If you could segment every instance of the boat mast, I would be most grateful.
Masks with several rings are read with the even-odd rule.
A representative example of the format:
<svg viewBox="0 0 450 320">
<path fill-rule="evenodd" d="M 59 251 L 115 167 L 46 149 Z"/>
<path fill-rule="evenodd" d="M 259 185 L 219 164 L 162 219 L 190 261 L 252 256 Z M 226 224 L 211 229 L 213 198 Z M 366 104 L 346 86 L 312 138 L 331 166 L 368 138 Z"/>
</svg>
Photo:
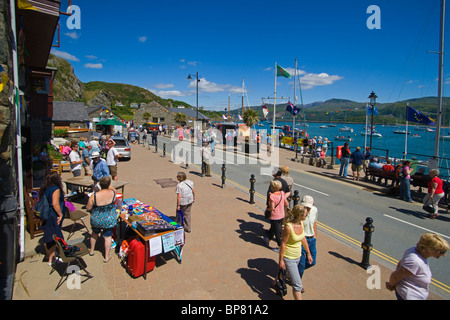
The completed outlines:
<svg viewBox="0 0 450 320">
<path fill-rule="evenodd" d="M 242 78 L 242 116 L 243 118 L 244 110 L 244 97 L 245 91 L 244 87 L 245 89 L 244 84 L 244 78 Z"/>
<path fill-rule="evenodd" d="M 439 68 L 438 91 L 438 102 L 437 113 L 436 126 L 435 145 L 434 156 L 437 157 L 439 156 L 440 131 L 441 129 L 442 106 L 443 102 L 443 80 L 444 58 L 444 37 L 445 15 L 445 0 L 441 0 L 441 7 L 440 30 L 440 38 L 439 61 Z"/>
<path fill-rule="evenodd" d="M 293 96 L 294 104 L 294 110 L 295 108 L 297 95 L 296 97 L 296 86 L 297 68 L 297 58 L 295 58 L 295 66 L 294 83 L 294 98 Z M 293 119 L 292 130 L 292 137 L 295 138 L 295 120 L 296 116 L 293 109 L 293 113 L 295 114 L 292 115 Z"/>
</svg>

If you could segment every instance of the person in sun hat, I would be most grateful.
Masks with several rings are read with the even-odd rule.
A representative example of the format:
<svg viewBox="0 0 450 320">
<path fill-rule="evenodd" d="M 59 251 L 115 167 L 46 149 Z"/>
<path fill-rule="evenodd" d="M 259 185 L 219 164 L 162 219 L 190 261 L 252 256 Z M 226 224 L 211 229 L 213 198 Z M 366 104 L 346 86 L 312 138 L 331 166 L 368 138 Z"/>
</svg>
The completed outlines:
<svg viewBox="0 0 450 320">
<path fill-rule="evenodd" d="M 314 197 L 307 195 L 305 195 L 302 200 L 301 204 L 307 209 L 308 213 L 306 218 L 303 223 L 304 223 L 304 230 L 308 245 L 309 249 L 313 262 L 311 263 L 305 259 L 306 255 L 306 251 L 303 247 L 302 251 L 302 255 L 298 267 L 301 278 L 305 270 L 315 265 L 316 264 L 317 248 L 316 250 L 317 230 L 317 226 L 318 210 L 314 203 Z"/>
<path fill-rule="evenodd" d="M 102 177 L 107 176 L 109 177 L 110 175 L 109 167 L 104 159 L 102 159 L 99 152 L 93 152 L 91 156 L 93 160 L 91 163 L 92 168 L 91 168 L 93 173 L 92 176 L 93 181 L 94 179 L 94 184 L 97 184 Z"/>
</svg>

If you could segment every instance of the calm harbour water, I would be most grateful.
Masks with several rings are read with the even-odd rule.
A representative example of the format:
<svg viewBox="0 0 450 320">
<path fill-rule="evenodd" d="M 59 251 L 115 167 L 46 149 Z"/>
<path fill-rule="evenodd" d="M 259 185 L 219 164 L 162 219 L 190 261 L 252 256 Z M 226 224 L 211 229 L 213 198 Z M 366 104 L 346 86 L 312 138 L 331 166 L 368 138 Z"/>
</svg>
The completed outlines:
<svg viewBox="0 0 450 320">
<path fill-rule="evenodd" d="M 334 136 L 349 136 L 354 139 L 350 144 L 351 152 L 359 145 L 362 149 L 370 144 L 370 135 L 367 135 L 367 139 L 365 145 L 365 136 L 360 134 L 363 128 L 362 124 L 336 124 L 336 127 L 329 127 L 327 123 L 309 123 L 306 129 L 310 137 L 319 136 L 323 138 L 327 137 L 329 141 L 334 142 L 334 148 L 344 144 L 344 141 L 336 141 Z M 373 153 L 380 156 L 386 156 L 386 149 L 389 150 L 389 158 L 402 158 L 405 151 L 405 134 L 396 134 L 392 131 L 399 130 L 406 130 L 406 125 L 394 126 L 378 125 L 374 128 L 383 136 L 380 138 L 372 137 L 372 145 Z M 408 126 L 409 133 L 407 140 L 407 159 L 414 157 L 420 160 L 426 160 L 434 155 L 435 141 L 435 136 L 436 132 L 417 131 L 414 126 Z M 450 140 L 440 140 L 439 157 L 450 158 Z M 288 125 L 292 127 L 292 121 L 277 121 L 276 126 L 281 126 Z M 354 132 L 341 132 L 337 130 L 345 126 L 352 128 Z M 271 124 L 264 123 L 264 126 L 256 126 L 257 130 L 265 129 L 270 130 Z M 303 123 L 296 123 L 296 129 L 303 129 Z M 448 129 L 446 128 L 441 130 L 441 132 L 447 134 Z M 450 167 L 445 163 L 440 164 L 446 168 Z M 412 134 L 417 134 L 421 137 L 413 137 Z M 324 125 L 328 126 L 326 129 L 319 127 Z"/>
</svg>

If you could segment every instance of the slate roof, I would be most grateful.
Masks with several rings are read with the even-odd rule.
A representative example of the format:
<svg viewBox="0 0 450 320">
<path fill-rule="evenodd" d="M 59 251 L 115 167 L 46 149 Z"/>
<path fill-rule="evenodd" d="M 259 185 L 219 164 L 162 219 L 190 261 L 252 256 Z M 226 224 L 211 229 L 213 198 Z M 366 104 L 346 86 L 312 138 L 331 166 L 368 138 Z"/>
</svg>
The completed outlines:
<svg viewBox="0 0 450 320">
<path fill-rule="evenodd" d="M 90 120 L 87 112 L 85 104 L 82 102 L 58 101 L 53 101 L 53 115 L 52 122 L 87 122 Z"/>
<path fill-rule="evenodd" d="M 170 111 L 174 113 L 183 113 L 187 116 L 195 119 L 197 115 L 197 110 L 194 108 L 169 108 Z M 198 119 L 201 120 L 209 120 L 209 118 L 204 115 L 199 111 L 198 115 Z"/>
</svg>

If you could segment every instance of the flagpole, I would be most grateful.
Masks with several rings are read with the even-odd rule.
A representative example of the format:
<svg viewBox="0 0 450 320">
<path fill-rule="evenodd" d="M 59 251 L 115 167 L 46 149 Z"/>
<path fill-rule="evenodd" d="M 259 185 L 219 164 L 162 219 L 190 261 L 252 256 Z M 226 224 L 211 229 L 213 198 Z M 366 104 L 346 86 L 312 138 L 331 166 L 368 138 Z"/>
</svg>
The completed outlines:
<svg viewBox="0 0 450 320">
<path fill-rule="evenodd" d="M 445 0 L 441 0 L 441 6 L 440 29 L 440 40 L 439 61 L 439 65 L 438 88 L 438 102 L 436 124 L 435 147 L 434 154 L 435 158 L 439 156 L 439 147 L 440 140 L 441 120 L 442 113 L 443 95 L 443 89 L 444 73 L 443 75 L 444 69 L 444 40 L 445 18 L 445 10 L 446 2 Z"/>
<path fill-rule="evenodd" d="M 367 134 L 368 118 L 368 105 L 366 105 L 366 119 L 365 134 L 365 151 L 367 147 Z"/>
<path fill-rule="evenodd" d="M 407 151 L 407 145 L 408 129 L 408 115 L 409 109 L 408 111 L 409 103 L 407 103 L 406 114 L 406 124 L 405 141 L 405 146 L 404 159 L 406 159 Z"/>
<path fill-rule="evenodd" d="M 296 85 L 297 67 L 297 58 L 295 58 L 295 67 L 294 84 L 294 101 L 293 120 L 292 135 L 294 139 L 295 137 L 295 120 L 296 114 L 295 114 L 296 96 Z"/>
<path fill-rule="evenodd" d="M 274 81 L 275 85 L 274 92 L 274 102 L 273 117 L 272 134 L 272 144 L 275 145 L 275 125 L 276 107 L 276 94 L 277 76 L 277 62 L 275 62 L 275 72 L 274 77 L 275 77 Z"/>
</svg>

